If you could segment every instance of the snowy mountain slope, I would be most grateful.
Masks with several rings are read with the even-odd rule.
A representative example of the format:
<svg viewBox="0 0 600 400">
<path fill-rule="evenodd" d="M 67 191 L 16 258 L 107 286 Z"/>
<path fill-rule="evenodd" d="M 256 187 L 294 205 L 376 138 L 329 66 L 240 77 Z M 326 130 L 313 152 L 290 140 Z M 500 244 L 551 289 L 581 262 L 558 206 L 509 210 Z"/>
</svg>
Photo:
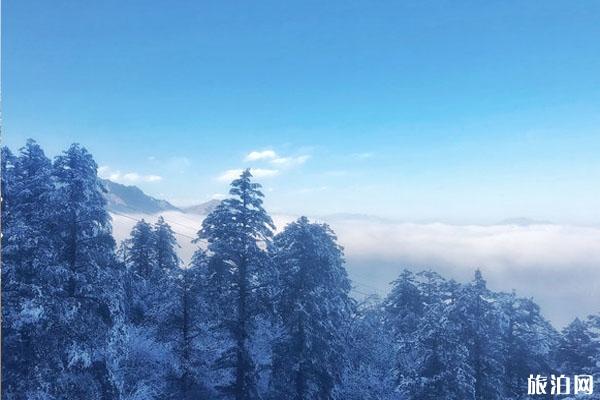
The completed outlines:
<svg viewBox="0 0 600 400">
<path fill-rule="evenodd" d="M 128 186 L 105 179 L 102 181 L 107 191 L 105 197 L 108 202 L 108 211 L 128 213 L 134 212 L 151 214 L 161 212 L 175 210 L 180 210 L 167 201 L 157 199 L 146 194 L 136 186 Z"/>
<path fill-rule="evenodd" d="M 217 207 L 220 202 L 220 200 L 213 199 L 206 202 L 202 203 L 192 206 L 182 208 L 182 211 L 188 214 L 202 215 L 206 215 L 213 211 Z"/>
</svg>

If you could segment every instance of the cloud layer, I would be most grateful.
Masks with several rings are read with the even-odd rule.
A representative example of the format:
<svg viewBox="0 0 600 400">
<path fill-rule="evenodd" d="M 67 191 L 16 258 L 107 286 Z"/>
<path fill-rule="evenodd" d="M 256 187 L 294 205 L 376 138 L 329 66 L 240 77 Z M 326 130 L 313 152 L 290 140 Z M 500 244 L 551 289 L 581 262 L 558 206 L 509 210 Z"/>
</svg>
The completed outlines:
<svg viewBox="0 0 600 400">
<path fill-rule="evenodd" d="M 162 176 L 152 174 L 146 175 L 135 172 L 129 172 L 123 173 L 117 170 L 113 170 L 107 166 L 102 166 L 98 168 L 98 174 L 101 178 L 108 179 L 115 182 L 126 184 L 130 183 L 151 182 L 158 182 L 163 180 Z"/>
<path fill-rule="evenodd" d="M 282 156 L 272 150 L 266 150 L 256 151 L 257 150 L 249 152 L 244 159 L 244 161 L 249 162 L 258 161 L 262 161 L 281 167 L 288 167 L 300 165 L 305 163 L 310 157 L 309 155 Z"/>
<path fill-rule="evenodd" d="M 244 160 L 247 161 L 270 160 L 276 158 L 277 158 L 277 154 L 272 150 L 265 150 L 261 151 L 252 151 L 246 156 Z"/>
<path fill-rule="evenodd" d="M 249 152 L 242 161 L 256 163 L 263 166 L 269 166 L 269 168 L 252 168 L 250 169 L 253 176 L 257 178 L 266 178 L 276 176 L 287 169 L 304 164 L 310 157 L 309 155 L 285 156 L 281 156 L 273 150 L 257 150 Z M 229 182 L 238 177 L 244 169 L 238 168 L 236 169 L 230 169 L 223 172 L 217 177 L 217 180 L 225 182 Z"/>
<path fill-rule="evenodd" d="M 349 218 L 330 221 L 339 238 L 340 243 L 345 247 L 350 272 L 356 279 L 385 293 L 390 283 L 404 267 L 414 270 L 431 268 L 446 276 L 463 282 L 471 279 L 475 269 L 480 268 L 493 289 L 508 291 L 515 289 L 519 295 L 533 297 L 542 307 L 544 313 L 560 327 L 576 316 L 583 317 L 591 313 L 600 312 L 600 243 L 600 228 L 544 224 L 525 226 L 514 225 L 462 226 L 438 223 L 426 224 L 402 223 L 390 223 Z"/>
<path fill-rule="evenodd" d="M 301 156 L 289 157 L 278 157 L 274 158 L 270 161 L 272 164 L 284 167 L 288 167 L 300 165 L 304 164 L 310 157 L 311 156 L 305 155 L 299 155 Z"/>
<path fill-rule="evenodd" d="M 519 295 L 533 298 L 541 305 L 543 313 L 559 328 L 576 316 L 581 317 L 600 311 L 600 228 L 544 224 L 526 226 L 503 224 L 486 226 L 478 225 L 453 225 L 441 223 L 418 224 L 414 223 L 397 223 L 375 218 L 344 216 L 316 219 L 322 222 L 328 222 L 337 234 L 340 243 L 344 248 L 349 273 L 359 291 L 386 295 L 389 285 L 405 267 L 415 271 L 430 268 L 449 278 L 464 282 L 472 279 L 475 268 L 480 268 L 492 289 L 505 291 L 516 290 Z M 176 232 L 194 237 L 202 219 L 172 211 L 164 216 Z M 134 222 L 116 215 L 114 219 L 115 235 L 118 240 L 125 238 Z M 188 261 L 196 247 L 186 236 L 178 236 L 183 259 Z M 274 220 L 279 230 L 297 217 L 287 215 L 275 215 Z"/>
</svg>

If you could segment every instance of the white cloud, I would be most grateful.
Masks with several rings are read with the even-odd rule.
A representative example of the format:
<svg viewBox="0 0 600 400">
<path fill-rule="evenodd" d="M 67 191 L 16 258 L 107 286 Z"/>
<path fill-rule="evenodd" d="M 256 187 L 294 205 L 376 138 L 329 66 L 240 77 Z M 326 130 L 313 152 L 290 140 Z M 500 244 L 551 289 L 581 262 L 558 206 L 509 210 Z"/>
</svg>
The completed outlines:
<svg viewBox="0 0 600 400">
<path fill-rule="evenodd" d="M 281 156 L 273 150 L 256 150 L 248 153 L 243 160 L 246 162 L 260 162 L 270 164 L 275 168 L 251 168 L 250 170 L 253 176 L 257 178 L 267 178 L 279 175 L 283 170 L 304 164 L 310 157 L 309 155 L 287 156 Z M 243 170 L 244 169 L 228 169 L 216 178 L 220 181 L 229 182 L 239 177 Z"/>
<path fill-rule="evenodd" d="M 279 171 L 274 169 L 270 169 L 252 168 L 250 171 L 254 177 L 260 178 L 267 177 L 271 177 L 275 176 L 279 174 Z"/>
<path fill-rule="evenodd" d="M 106 166 L 100 166 L 98 169 L 98 174 L 101 178 L 110 180 L 119 183 L 127 184 L 130 183 L 137 183 L 144 182 L 149 183 L 162 181 L 162 177 L 158 175 L 150 174 L 146 175 L 135 172 L 129 172 L 123 173 L 117 170 L 113 171 L 110 167 Z"/>
<path fill-rule="evenodd" d="M 157 182 L 162 180 L 162 177 L 158 175 L 141 175 L 137 173 L 133 172 L 131 172 L 123 175 L 123 179 L 127 181 L 134 182 Z"/>
<path fill-rule="evenodd" d="M 254 178 L 266 178 L 275 176 L 279 174 L 279 170 L 274 169 L 251 168 L 250 171 Z M 220 181 L 229 182 L 239 177 L 243 171 L 243 169 L 229 169 L 216 178 Z"/>
<path fill-rule="evenodd" d="M 525 226 L 511 225 L 452 225 L 441 223 L 420 224 L 379 221 L 373 219 L 348 217 L 329 221 L 344 248 L 351 277 L 378 287 L 383 294 L 389 289 L 389 282 L 396 278 L 404 267 L 413 270 L 432 269 L 447 277 L 463 282 L 472 279 L 475 268 L 480 268 L 492 289 L 506 291 L 515 289 L 520 296 L 532 296 L 541 306 L 544 314 L 560 327 L 576 316 L 583 317 L 598 310 L 597 299 L 600 295 L 600 244 L 600 228 L 545 224 Z"/>
<path fill-rule="evenodd" d="M 276 159 L 278 156 L 276 152 L 272 150 L 265 150 L 261 151 L 252 151 L 245 157 L 245 161 L 254 161 L 263 160 Z"/>
<path fill-rule="evenodd" d="M 270 161 L 272 164 L 284 167 L 288 167 L 300 165 L 304 164 L 310 157 L 309 155 L 299 155 L 301 156 L 291 157 L 278 157 L 271 160 Z"/>
<path fill-rule="evenodd" d="M 287 156 L 282 156 L 272 150 L 263 150 L 261 151 L 252 151 L 245 156 L 244 161 L 248 162 L 259 161 L 263 161 L 275 165 L 279 167 L 291 167 L 300 165 L 305 163 L 310 157 L 309 155 Z"/>
<path fill-rule="evenodd" d="M 481 268 L 491 289 L 509 291 L 514 288 L 520 296 L 532 296 L 541 307 L 543 314 L 560 327 L 576 316 L 583 317 L 590 313 L 598 312 L 598 298 L 600 294 L 600 227 L 584 227 L 544 224 L 524 226 L 506 224 L 485 226 L 472 225 L 466 226 L 432 223 L 422 224 L 393 222 L 364 216 L 323 218 L 331 225 L 344 249 L 350 277 L 365 291 L 377 290 L 381 295 L 389 291 L 390 284 L 405 267 L 414 270 L 431 269 L 447 277 L 463 282 L 472 279 L 475 268 Z M 167 222 L 177 225 L 176 231 L 194 237 L 202 221 L 178 212 L 163 213 Z M 135 221 L 113 214 L 114 232 L 118 240 L 126 239 Z M 188 261 L 197 247 L 184 237 L 179 236 L 181 256 Z M 273 218 L 278 231 L 298 217 L 293 215 L 274 214 Z M 149 216 L 134 216 L 138 219 Z"/>
</svg>

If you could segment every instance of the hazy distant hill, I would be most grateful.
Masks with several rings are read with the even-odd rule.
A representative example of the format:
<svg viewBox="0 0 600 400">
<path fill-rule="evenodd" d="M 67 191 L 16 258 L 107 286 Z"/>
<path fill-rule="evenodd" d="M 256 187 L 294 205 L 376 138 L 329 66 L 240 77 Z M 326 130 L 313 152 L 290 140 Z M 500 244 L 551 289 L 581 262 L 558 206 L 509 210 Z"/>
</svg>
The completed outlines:
<svg viewBox="0 0 600 400">
<path fill-rule="evenodd" d="M 167 201 L 155 198 L 146 194 L 136 186 L 125 185 L 105 179 L 102 181 L 108 191 L 105 196 L 108 203 L 108 211 L 131 214 L 154 214 L 169 211 L 178 211 L 187 214 L 206 215 L 215 209 L 220 200 L 211 200 L 191 206 L 180 208 L 173 205 Z"/>
<path fill-rule="evenodd" d="M 183 212 L 191 214 L 206 215 L 211 212 L 217 207 L 221 200 L 213 200 L 215 199 L 196 205 L 183 208 L 182 209 Z"/>
<path fill-rule="evenodd" d="M 105 186 L 108 191 L 105 196 L 108 202 L 108 210 L 111 211 L 125 213 L 139 213 L 152 214 L 167 211 L 182 211 L 167 201 L 157 199 L 146 194 L 136 186 L 129 186 L 121 184 L 108 180 L 102 180 Z"/>
</svg>

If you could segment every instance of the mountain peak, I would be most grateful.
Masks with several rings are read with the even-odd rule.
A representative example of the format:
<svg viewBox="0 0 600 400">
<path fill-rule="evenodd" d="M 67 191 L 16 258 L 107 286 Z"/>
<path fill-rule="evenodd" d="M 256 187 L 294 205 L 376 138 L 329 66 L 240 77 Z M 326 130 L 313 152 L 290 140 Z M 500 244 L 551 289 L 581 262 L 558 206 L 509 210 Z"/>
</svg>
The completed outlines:
<svg viewBox="0 0 600 400">
<path fill-rule="evenodd" d="M 206 202 L 191 206 L 182 208 L 182 211 L 186 213 L 193 214 L 202 215 L 206 215 L 213 211 L 219 204 L 220 200 L 213 199 Z"/>
<path fill-rule="evenodd" d="M 125 185 L 105 179 L 101 179 L 102 182 L 107 190 L 105 197 L 107 201 L 107 207 L 109 211 L 127 213 L 136 213 L 153 214 L 166 211 L 181 211 L 181 210 L 165 200 L 160 200 L 146 194 L 138 187 Z"/>
<path fill-rule="evenodd" d="M 209 201 L 186 207 L 177 207 L 165 200 L 158 199 L 146 194 L 138 186 L 120 184 L 103 178 L 102 182 L 107 190 L 105 197 L 107 201 L 107 209 L 111 212 L 133 214 L 131 213 L 151 214 L 155 214 L 167 211 L 178 211 L 183 213 L 201 215 L 206 215 L 213 211 L 221 201 L 214 199 Z"/>
</svg>

